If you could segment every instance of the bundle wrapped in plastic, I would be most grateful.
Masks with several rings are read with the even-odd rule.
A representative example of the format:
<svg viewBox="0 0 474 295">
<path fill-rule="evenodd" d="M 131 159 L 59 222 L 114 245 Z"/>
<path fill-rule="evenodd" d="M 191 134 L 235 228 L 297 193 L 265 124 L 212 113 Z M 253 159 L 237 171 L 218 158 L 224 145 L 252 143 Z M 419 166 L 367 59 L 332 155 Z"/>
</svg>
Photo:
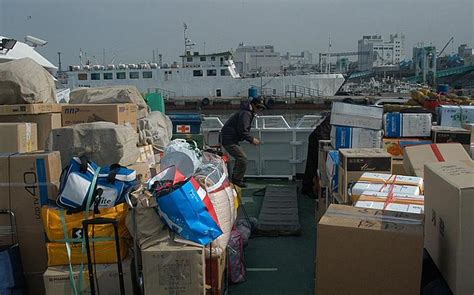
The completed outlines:
<svg viewBox="0 0 474 295">
<path fill-rule="evenodd" d="M 187 178 L 193 176 L 202 162 L 202 158 L 201 151 L 198 149 L 196 144 L 192 145 L 183 139 L 175 139 L 166 147 L 164 151 L 164 155 L 161 161 L 160 165 L 162 169 L 168 168 L 174 166 L 178 168 L 181 173 Z"/>
</svg>

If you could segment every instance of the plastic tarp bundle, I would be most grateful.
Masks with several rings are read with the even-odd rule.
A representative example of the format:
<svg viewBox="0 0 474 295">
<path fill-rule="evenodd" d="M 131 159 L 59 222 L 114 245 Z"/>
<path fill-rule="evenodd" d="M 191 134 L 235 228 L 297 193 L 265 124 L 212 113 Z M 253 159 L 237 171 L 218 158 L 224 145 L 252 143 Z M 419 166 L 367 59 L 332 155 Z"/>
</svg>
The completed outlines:
<svg viewBox="0 0 474 295">
<path fill-rule="evenodd" d="M 138 119 L 146 117 L 149 112 L 148 106 L 139 91 L 135 86 L 104 86 L 106 87 L 82 88 L 73 90 L 70 94 L 70 99 L 69 103 L 74 104 L 99 104 L 122 103 L 133 103 L 137 105 L 138 109 L 137 115 Z"/>
<path fill-rule="evenodd" d="M 140 142 L 144 144 L 152 144 L 155 148 L 163 150 L 167 146 L 169 145 L 172 135 L 173 130 L 171 121 L 168 116 L 160 112 L 152 112 L 144 118 L 138 120 L 138 124 L 140 137 Z"/>
<path fill-rule="evenodd" d="M 55 89 L 56 89 L 52 75 L 40 65 L 30 58 L 24 58 L 18 60 L 2 63 L 0 63 L 0 104 L 4 104 L 8 105 L 19 104 L 50 103 L 55 103 L 56 101 Z"/>
<path fill-rule="evenodd" d="M 235 206 L 235 201 L 236 193 L 233 189 L 231 184 L 228 179 L 227 170 L 225 163 L 219 156 L 208 153 L 203 153 L 203 163 L 198 169 L 195 175 L 195 177 L 203 188 L 204 187 L 207 192 L 215 210 L 223 234 L 213 241 L 210 254 L 213 256 L 219 256 L 223 254 L 228 244 L 232 227 L 236 219 L 237 213 Z"/>
<path fill-rule="evenodd" d="M 92 123 L 86 123 L 55 129 L 53 129 L 48 142 L 48 150 L 60 151 L 63 167 L 66 166 L 70 159 L 76 156 L 86 156 L 89 160 L 94 162 L 101 166 L 105 166 L 111 163 L 117 163 L 123 166 L 127 166 L 136 162 L 139 157 L 139 150 L 137 147 L 138 135 L 132 127 L 128 126 L 117 125 L 109 122 L 94 122 Z"/>
<path fill-rule="evenodd" d="M 183 139 L 175 139 L 165 148 L 164 155 L 162 159 L 160 164 L 162 169 L 174 166 L 178 168 L 181 173 L 187 178 L 191 177 L 202 163 L 201 158 L 200 152 L 195 145 L 194 147 Z"/>
</svg>

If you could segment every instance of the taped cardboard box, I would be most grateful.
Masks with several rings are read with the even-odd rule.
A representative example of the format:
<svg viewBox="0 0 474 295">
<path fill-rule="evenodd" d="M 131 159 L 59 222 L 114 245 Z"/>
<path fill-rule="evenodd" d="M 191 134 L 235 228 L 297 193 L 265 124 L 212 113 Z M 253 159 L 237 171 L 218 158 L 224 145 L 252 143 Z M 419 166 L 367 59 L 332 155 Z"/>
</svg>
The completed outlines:
<svg viewBox="0 0 474 295">
<path fill-rule="evenodd" d="M 35 273 L 44 272 L 47 266 L 47 255 L 46 251 L 45 238 L 41 216 L 41 205 L 48 203 L 50 199 L 55 199 L 57 195 L 61 170 L 61 164 L 59 152 L 36 152 L 38 153 L 20 154 L 13 155 L 5 154 L 0 155 L 0 198 L 0 208 L 9 208 L 15 212 L 17 225 L 18 237 L 23 268 L 24 272 L 29 273 Z"/>
<path fill-rule="evenodd" d="M 406 147 L 410 146 L 427 144 L 431 144 L 433 142 L 432 141 L 428 139 L 406 138 L 385 138 L 383 139 L 384 149 L 392 155 L 393 159 L 396 159 L 403 160 L 404 150 Z"/>
<path fill-rule="evenodd" d="M 425 181 L 426 185 L 425 196 L 426 223 L 425 228 L 425 246 L 446 281 L 454 294 L 474 294 L 474 282 L 473 278 L 474 266 L 474 217 L 472 210 L 474 206 L 474 163 L 470 161 L 454 162 L 430 163 L 425 165 Z"/>
<path fill-rule="evenodd" d="M 357 182 L 362 175 L 366 172 L 391 173 L 392 165 L 392 156 L 383 149 L 340 149 L 339 182 L 339 188 L 338 192 L 343 202 L 350 203 L 351 201 L 348 191 L 350 184 Z"/>
<path fill-rule="evenodd" d="M 461 144 L 453 143 L 446 143 L 444 144 L 437 144 L 413 146 L 405 148 L 404 161 L 404 166 L 407 174 L 420 177 L 423 177 L 424 169 L 424 165 L 428 163 L 458 161 L 467 160 L 471 160 L 470 156 L 465 150 Z"/>
<path fill-rule="evenodd" d="M 365 106 L 350 104 L 339 102 L 333 102 L 332 107 L 330 124 L 334 125 L 355 127 L 378 130 L 382 129 L 383 108 L 381 108 L 370 106 Z"/>
<path fill-rule="evenodd" d="M 359 197 L 357 201 L 355 202 L 354 207 L 361 208 L 368 208 L 372 209 L 393 211 L 400 212 L 422 214 L 424 211 L 424 195 L 413 195 L 393 192 L 391 193 L 387 192 L 371 191 L 364 191 Z"/>
<path fill-rule="evenodd" d="M 0 122 L 24 122 L 35 123 L 37 126 L 37 142 L 39 150 L 45 150 L 47 141 L 50 134 L 52 130 L 57 128 L 61 128 L 62 124 L 61 119 L 61 113 L 59 112 L 55 113 L 51 112 L 50 113 L 30 114 L 8 115 L 0 115 Z M 59 106 L 60 109 L 60 105 L 55 105 Z"/>
<path fill-rule="evenodd" d="M 318 225 L 318 232 L 316 262 L 316 294 L 338 294 L 397 295 L 401 294 L 412 295 L 420 294 L 423 254 L 423 216 L 419 214 L 414 214 L 358 208 L 348 206 L 331 204 Z"/>
<path fill-rule="evenodd" d="M 68 266 L 54 266 L 47 269 L 43 276 L 44 284 L 46 291 L 46 295 L 74 295 L 71 285 L 70 279 L 69 268 Z M 94 274 L 97 278 L 97 282 L 95 285 L 97 294 L 110 295 L 116 295 L 120 294 L 119 278 L 116 264 L 95 264 Z M 133 294 L 132 276 L 131 267 L 131 259 L 126 259 L 122 262 L 124 283 L 125 289 L 125 294 Z M 82 294 L 91 294 L 87 267 L 83 267 L 85 268 L 82 274 L 82 280 L 84 284 L 84 290 Z M 81 266 L 73 266 L 73 272 L 72 274 L 77 284 L 80 274 Z"/>
<path fill-rule="evenodd" d="M 462 106 L 446 105 L 442 105 L 437 108 L 438 112 L 438 125 L 442 126 L 455 127 L 461 127 L 467 123 L 474 123 L 474 106 Z"/>
<path fill-rule="evenodd" d="M 205 294 L 205 255 L 203 247 L 184 245 L 170 241 L 142 250 L 142 254 L 145 294 L 169 294 L 194 295 Z"/>
<path fill-rule="evenodd" d="M 413 137 L 427 137 L 431 136 L 432 118 L 432 113 L 422 113 L 418 114 L 414 113 L 388 113 L 384 115 L 384 126 L 385 136 L 390 138 Z"/>
<path fill-rule="evenodd" d="M 137 127 L 137 108 L 136 104 L 126 103 L 124 104 L 75 104 L 63 105 L 62 110 L 62 122 L 63 126 L 68 126 L 76 124 L 102 121 L 115 123 L 119 125 L 124 125 L 129 123 L 136 131 Z"/>
<path fill-rule="evenodd" d="M 382 148 L 382 139 L 383 137 L 382 130 L 376 130 L 343 126 L 337 126 L 333 125 L 331 128 L 331 142 L 332 146 L 336 149 L 345 148 Z"/>
<path fill-rule="evenodd" d="M 37 125 L 33 123 L 0 123 L 0 132 L 2 139 L 0 142 L 0 153 L 25 153 L 35 151 L 38 149 L 37 138 Z"/>
</svg>

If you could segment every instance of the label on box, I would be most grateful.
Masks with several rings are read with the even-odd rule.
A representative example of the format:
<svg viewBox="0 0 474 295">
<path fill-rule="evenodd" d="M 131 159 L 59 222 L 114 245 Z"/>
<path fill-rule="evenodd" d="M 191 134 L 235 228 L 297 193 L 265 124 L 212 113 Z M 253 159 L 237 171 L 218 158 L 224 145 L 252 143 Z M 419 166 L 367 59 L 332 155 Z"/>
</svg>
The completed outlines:
<svg viewBox="0 0 474 295">
<path fill-rule="evenodd" d="M 408 114 L 400 113 L 387 113 L 384 118 L 385 126 L 385 133 L 387 137 L 427 137 L 431 135 L 432 117 L 431 113 L 416 114 L 406 113 Z"/>
<path fill-rule="evenodd" d="M 347 171 L 368 171 L 366 172 L 375 171 L 391 171 L 391 158 L 380 158 L 356 157 L 352 158 L 352 157 L 347 159 Z"/>
<path fill-rule="evenodd" d="M 331 129 L 331 140 L 333 147 L 337 149 L 344 148 L 382 148 L 382 130 L 376 130 L 359 128 L 343 126 L 337 126 L 333 125 Z"/>
</svg>

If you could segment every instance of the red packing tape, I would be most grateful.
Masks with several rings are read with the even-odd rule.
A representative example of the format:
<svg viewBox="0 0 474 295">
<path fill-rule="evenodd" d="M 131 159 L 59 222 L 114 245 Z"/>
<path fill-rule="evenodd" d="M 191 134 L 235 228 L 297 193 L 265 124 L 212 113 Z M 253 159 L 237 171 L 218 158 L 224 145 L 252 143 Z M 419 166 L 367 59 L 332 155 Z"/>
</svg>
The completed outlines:
<svg viewBox="0 0 474 295">
<path fill-rule="evenodd" d="M 445 160 L 438 147 L 436 144 L 432 144 L 430 145 L 433 152 L 439 162 L 445 162 Z"/>
</svg>

